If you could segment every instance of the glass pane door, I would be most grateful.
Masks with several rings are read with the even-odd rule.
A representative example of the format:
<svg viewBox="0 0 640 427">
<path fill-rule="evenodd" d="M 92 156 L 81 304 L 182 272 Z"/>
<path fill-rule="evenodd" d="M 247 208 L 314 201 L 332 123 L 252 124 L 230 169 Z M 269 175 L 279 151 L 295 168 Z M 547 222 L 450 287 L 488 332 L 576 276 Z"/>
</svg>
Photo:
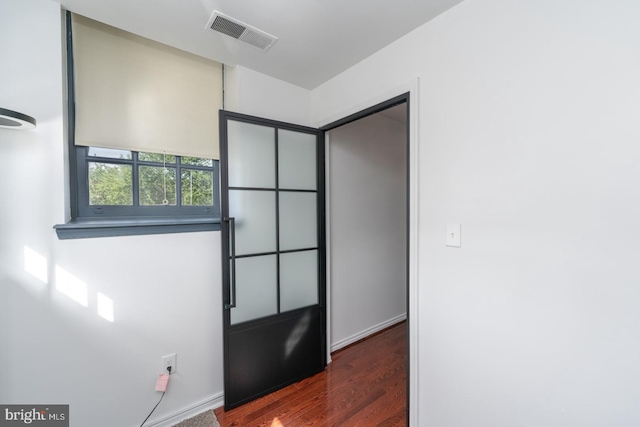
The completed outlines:
<svg viewBox="0 0 640 427">
<path fill-rule="evenodd" d="M 223 293 L 225 301 L 225 407 L 230 408 L 324 369 L 325 364 L 324 249 L 323 222 L 323 157 L 318 130 L 225 112 L 221 112 L 221 153 L 223 269 Z"/>
</svg>

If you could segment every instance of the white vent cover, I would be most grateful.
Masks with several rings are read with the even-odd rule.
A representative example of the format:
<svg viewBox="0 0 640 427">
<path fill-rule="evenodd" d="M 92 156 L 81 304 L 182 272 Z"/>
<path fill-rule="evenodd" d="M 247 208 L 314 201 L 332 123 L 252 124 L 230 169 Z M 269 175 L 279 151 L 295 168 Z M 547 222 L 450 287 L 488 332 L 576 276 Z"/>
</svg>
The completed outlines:
<svg viewBox="0 0 640 427">
<path fill-rule="evenodd" d="M 247 43 L 266 52 L 278 39 L 278 38 L 219 12 L 214 10 L 207 24 L 207 28 Z"/>
</svg>

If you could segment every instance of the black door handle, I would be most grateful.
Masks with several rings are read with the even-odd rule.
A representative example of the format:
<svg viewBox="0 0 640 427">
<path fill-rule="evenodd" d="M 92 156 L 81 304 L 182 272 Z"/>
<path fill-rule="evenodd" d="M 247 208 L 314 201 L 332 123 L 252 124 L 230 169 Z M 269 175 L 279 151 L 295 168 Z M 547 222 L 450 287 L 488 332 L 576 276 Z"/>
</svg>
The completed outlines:
<svg viewBox="0 0 640 427">
<path fill-rule="evenodd" d="M 236 307 L 236 266 L 235 233 L 235 217 L 230 217 L 223 220 L 229 223 L 229 235 L 230 253 L 229 260 L 231 263 L 230 274 L 231 272 L 229 295 L 229 302 L 226 302 L 224 306 L 225 309 L 230 309 Z"/>
</svg>

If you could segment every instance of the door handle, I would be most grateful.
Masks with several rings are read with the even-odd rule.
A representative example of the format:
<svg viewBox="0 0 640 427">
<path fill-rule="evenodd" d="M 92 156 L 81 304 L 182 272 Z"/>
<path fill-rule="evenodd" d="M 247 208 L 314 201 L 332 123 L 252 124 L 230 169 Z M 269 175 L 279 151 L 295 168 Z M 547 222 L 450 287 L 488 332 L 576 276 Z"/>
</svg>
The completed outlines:
<svg viewBox="0 0 640 427">
<path fill-rule="evenodd" d="M 229 295 L 229 302 L 224 304 L 224 308 L 227 309 L 236 308 L 236 254 L 235 245 L 236 241 L 235 228 L 235 217 L 229 217 L 224 220 L 229 223 L 229 232 L 230 254 L 229 258 L 231 263 L 230 274 L 231 272 Z"/>
</svg>

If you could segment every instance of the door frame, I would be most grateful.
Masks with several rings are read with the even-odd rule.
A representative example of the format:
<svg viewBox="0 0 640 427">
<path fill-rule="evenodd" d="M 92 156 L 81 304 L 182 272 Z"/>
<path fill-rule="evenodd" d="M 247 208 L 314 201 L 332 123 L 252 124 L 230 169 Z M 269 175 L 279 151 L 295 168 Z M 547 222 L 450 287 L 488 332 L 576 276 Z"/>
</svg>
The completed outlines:
<svg viewBox="0 0 640 427">
<path fill-rule="evenodd" d="M 407 320 L 408 324 L 407 403 L 407 417 L 408 425 L 418 426 L 419 414 L 419 371 L 418 367 L 419 333 L 418 289 L 419 275 L 418 237 L 419 199 L 419 176 L 418 172 L 419 156 L 418 143 L 419 139 L 418 112 L 419 78 L 413 80 L 363 102 L 354 105 L 340 113 L 321 120 L 317 123 L 324 135 L 325 151 L 325 170 L 328 169 L 329 150 L 328 131 L 376 113 L 403 102 L 407 102 L 407 122 L 406 126 L 407 144 L 407 280 Z M 325 194 L 326 222 L 325 226 L 327 235 L 325 241 L 326 255 L 326 307 L 327 361 L 330 361 L 331 328 L 330 330 L 331 312 L 330 295 L 331 291 L 330 232 L 331 220 L 329 212 L 329 183 L 327 183 Z"/>
</svg>

